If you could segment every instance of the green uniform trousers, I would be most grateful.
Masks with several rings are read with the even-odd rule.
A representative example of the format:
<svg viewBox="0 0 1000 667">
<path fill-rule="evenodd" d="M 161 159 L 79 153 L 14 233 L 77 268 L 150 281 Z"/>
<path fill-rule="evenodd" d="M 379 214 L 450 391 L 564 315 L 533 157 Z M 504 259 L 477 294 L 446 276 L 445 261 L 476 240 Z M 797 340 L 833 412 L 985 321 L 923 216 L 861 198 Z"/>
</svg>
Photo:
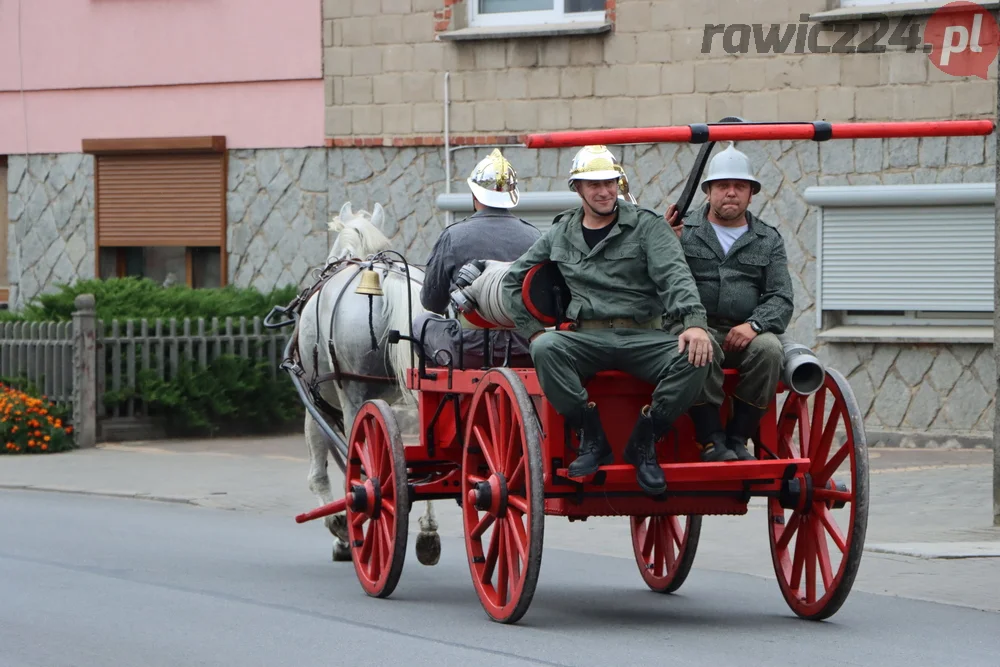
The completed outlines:
<svg viewBox="0 0 1000 667">
<path fill-rule="evenodd" d="M 733 397 L 758 408 L 766 410 L 775 395 L 784 363 L 784 355 L 781 343 L 775 334 L 767 332 L 757 335 L 743 351 L 723 352 L 721 346 L 732 327 L 726 326 L 710 327 L 709 332 L 713 340 L 713 359 L 704 388 L 695 403 L 706 403 L 720 407 L 725 399 L 723 388 L 724 368 L 737 369 L 741 375 L 733 393 Z"/>
<path fill-rule="evenodd" d="M 531 342 L 530 351 L 540 385 L 547 399 L 559 413 L 573 424 L 589 401 L 583 383 L 599 371 L 619 370 L 655 386 L 651 408 L 655 417 L 669 425 L 686 412 L 702 390 L 710 366 L 695 367 L 688 360 L 687 351 L 678 353 L 678 337 L 662 330 L 622 329 L 573 331 L 547 331 Z"/>
</svg>

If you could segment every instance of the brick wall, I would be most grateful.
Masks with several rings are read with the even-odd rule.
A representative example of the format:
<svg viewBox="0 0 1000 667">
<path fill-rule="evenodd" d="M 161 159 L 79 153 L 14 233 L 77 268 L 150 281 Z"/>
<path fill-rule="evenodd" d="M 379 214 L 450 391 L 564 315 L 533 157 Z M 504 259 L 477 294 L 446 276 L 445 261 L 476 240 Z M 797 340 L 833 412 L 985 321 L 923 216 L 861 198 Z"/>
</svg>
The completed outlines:
<svg viewBox="0 0 1000 667">
<path fill-rule="evenodd" d="M 408 145 L 421 145 L 420 137 L 438 137 L 443 131 L 443 72 L 450 71 L 451 132 L 461 135 L 511 135 L 528 131 L 675 124 L 715 120 L 731 113 L 757 120 L 799 120 L 821 118 L 835 121 L 978 117 L 993 115 L 996 107 L 996 62 L 990 67 L 991 82 L 974 77 L 953 77 L 937 70 L 923 53 L 905 53 L 900 46 L 886 46 L 886 53 L 835 54 L 815 53 L 760 54 L 751 43 L 748 54 L 726 53 L 722 35 L 715 36 L 710 54 L 702 53 L 705 24 L 796 24 L 801 14 L 827 10 L 828 0 L 655 0 L 618 0 L 612 4 L 613 33 L 594 35 L 459 42 L 434 41 L 446 21 L 451 29 L 462 26 L 466 10 L 463 0 L 323 0 L 324 21 L 327 133 L 330 140 L 370 138 L 369 144 L 393 145 L 392 139 L 406 137 Z M 819 46 L 830 46 L 841 40 L 842 32 L 820 32 Z M 876 28 L 868 21 L 851 43 L 860 45 Z M 879 43 L 885 46 L 894 29 L 895 21 Z M 913 22 L 921 31 L 927 17 L 916 17 Z"/>
</svg>

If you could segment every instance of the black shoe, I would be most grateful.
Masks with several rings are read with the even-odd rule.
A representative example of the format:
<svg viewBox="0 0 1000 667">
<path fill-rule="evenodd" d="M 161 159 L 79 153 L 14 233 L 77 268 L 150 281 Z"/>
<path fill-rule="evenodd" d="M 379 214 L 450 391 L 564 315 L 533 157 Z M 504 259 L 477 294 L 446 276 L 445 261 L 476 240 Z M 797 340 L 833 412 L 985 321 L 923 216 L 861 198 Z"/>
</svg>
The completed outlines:
<svg viewBox="0 0 1000 667">
<path fill-rule="evenodd" d="M 756 460 L 756 457 L 747 450 L 746 445 L 746 441 L 733 436 L 728 436 L 726 440 L 726 445 L 729 451 L 735 454 L 737 460 L 744 461 L 751 461 Z"/>
<path fill-rule="evenodd" d="M 727 446 L 725 434 L 721 432 L 712 435 L 705 444 L 698 442 L 698 446 L 701 451 L 701 457 L 703 462 L 725 462 L 738 460 L 738 455 Z"/>
<path fill-rule="evenodd" d="M 726 435 L 723 428 L 718 407 L 708 404 L 699 404 L 692 407 L 688 410 L 695 429 L 695 436 L 697 445 L 701 451 L 701 459 L 705 462 L 716 462 L 733 461 L 738 459 L 737 455 L 728 449 L 726 442 Z"/>
<path fill-rule="evenodd" d="M 625 461 L 637 468 L 637 483 L 648 495 L 658 495 L 666 491 L 666 484 L 663 472 L 659 465 L 655 445 L 662 435 L 667 429 L 650 414 L 649 406 L 645 406 L 639 416 L 624 452 Z"/>
<path fill-rule="evenodd" d="M 610 465 L 614 460 L 613 452 L 604 432 L 595 403 L 589 403 L 580 416 L 578 423 L 573 423 L 571 427 L 579 433 L 580 445 L 577 457 L 573 463 L 568 466 L 568 476 L 573 477 L 586 477 L 596 473 L 599 467 L 603 465 Z"/>
<path fill-rule="evenodd" d="M 757 460 L 746 448 L 748 440 L 756 435 L 760 421 L 766 411 L 734 398 L 733 403 L 733 411 L 727 427 L 726 442 L 728 448 L 736 453 L 739 460 L 748 461 Z"/>
</svg>

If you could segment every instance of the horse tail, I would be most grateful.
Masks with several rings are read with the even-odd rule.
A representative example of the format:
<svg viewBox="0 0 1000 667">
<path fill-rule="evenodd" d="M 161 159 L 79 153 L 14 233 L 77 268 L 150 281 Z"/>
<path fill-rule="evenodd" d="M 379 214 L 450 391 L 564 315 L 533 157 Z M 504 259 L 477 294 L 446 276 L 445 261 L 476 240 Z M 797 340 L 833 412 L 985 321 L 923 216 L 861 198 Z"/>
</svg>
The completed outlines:
<svg viewBox="0 0 1000 667">
<path fill-rule="evenodd" d="M 420 300 L 420 283 L 395 272 L 390 272 L 382 281 L 383 297 L 383 313 L 386 323 L 386 338 L 389 331 L 395 330 L 405 335 L 409 334 L 411 327 L 409 304 L 413 303 L 413 318 L 423 312 Z M 410 404 L 416 402 L 413 393 L 407 389 L 407 375 L 416 358 L 411 356 L 412 346 L 410 341 L 402 339 L 393 345 L 387 345 L 388 360 L 395 374 L 397 383 L 405 401 Z M 383 339 L 383 345 L 388 342 Z"/>
</svg>

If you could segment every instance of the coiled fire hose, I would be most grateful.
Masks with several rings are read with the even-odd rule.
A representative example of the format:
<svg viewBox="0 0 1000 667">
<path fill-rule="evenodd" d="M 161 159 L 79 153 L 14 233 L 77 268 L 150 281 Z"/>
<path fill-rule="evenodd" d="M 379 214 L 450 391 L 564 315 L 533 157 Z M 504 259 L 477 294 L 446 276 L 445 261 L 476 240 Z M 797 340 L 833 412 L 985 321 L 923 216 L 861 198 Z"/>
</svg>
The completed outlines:
<svg viewBox="0 0 1000 667">
<path fill-rule="evenodd" d="M 451 300 L 459 311 L 465 313 L 474 311 L 485 320 L 501 328 L 515 328 L 515 323 L 504 307 L 502 284 L 512 263 L 489 260 L 478 260 L 463 266 L 458 272 L 456 278 L 456 288 L 451 295 Z"/>
</svg>

